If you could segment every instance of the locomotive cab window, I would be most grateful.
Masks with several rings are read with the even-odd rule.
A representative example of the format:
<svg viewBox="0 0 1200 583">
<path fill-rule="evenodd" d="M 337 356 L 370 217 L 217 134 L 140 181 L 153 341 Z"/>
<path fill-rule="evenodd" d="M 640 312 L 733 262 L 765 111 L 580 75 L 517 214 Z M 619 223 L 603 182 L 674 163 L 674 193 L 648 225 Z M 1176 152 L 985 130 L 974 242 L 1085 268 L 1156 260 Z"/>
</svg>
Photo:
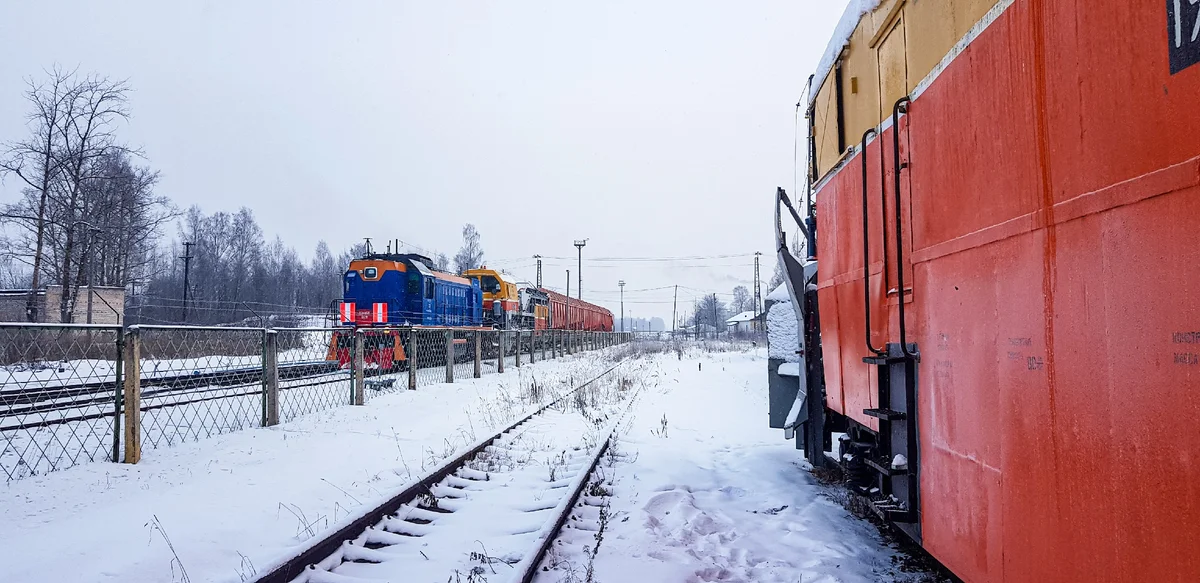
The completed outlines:
<svg viewBox="0 0 1200 583">
<path fill-rule="evenodd" d="M 426 282 L 425 291 L 425 295 L 426 299 L 434 299 L 434 283 L 432 279 L 428 279 Z"/>
<path fill-rule="evenodd" d="M 377 268 L 373 267 L 368 267 L 364 269 L 364 277 L 370 279 L 374 279 L 378 276 Z"/>
<path fill-rule="evenodd" d="M 499 281 L 496 277 L 489 275 L 485 275 L 480 278 L 480 286 L 482 291 L 495 294 L 501 292 L 501 287 Z"/>
</svg>

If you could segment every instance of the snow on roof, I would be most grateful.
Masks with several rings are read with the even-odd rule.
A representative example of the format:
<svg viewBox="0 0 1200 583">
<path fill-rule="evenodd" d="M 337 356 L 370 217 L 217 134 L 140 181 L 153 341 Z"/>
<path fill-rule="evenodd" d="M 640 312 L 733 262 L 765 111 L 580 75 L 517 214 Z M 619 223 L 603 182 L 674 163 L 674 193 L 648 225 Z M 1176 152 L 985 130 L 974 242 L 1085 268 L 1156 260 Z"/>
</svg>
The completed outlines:
<svg viewBox="0 0 1200 583">
<path fill-rule="evenodd" d="M 733 324 L 752 321 L 756 314 L 752 311 L 744 311 L 726 320 L 726 324 Z"/>
<path fill-rule="evenodd" d="M 879 6 L 882 0 L 851 0 L 835 28 L 833 35 L 817 68 L 809 96 L 810 102 L 814 101 L 825 79 L 829 74 L 842 50 L 847 46 L 853 33 L 862 17 Z"/>
<path fill-rule="evenodd" d="M 766 301 L 781 302 L 791 302 L 791 297 L 786 283 L 783 283 L 772 291 L 766 296 Z"/>
</svg>

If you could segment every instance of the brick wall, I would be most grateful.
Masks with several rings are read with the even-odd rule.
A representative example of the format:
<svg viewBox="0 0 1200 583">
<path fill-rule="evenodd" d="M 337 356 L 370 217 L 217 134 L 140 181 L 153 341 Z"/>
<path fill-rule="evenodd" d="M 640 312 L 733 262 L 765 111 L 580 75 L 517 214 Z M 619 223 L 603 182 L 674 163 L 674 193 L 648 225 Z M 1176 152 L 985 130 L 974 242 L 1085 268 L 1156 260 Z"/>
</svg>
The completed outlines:
<svg viewBox="0 0 1200 583">
<path fill-rule="evenodd" d="M 124 289 L 115 287 L 95 287 L 91 289 L 92 295 L 92 324 L 119 325 L 124 321 Z M 26 305 L 29 292 L 20 290 L 0 290 L 0 321 L 11 322 L 26 322 Z M 62 296 L 62 286 L 54 285 L 39 293 L 37 299 L 38 321 L 44 323 L 60 323 L 60 304 Z M 72 289 L 76 294 L 76 303 L 74 308 L 72 322 L 77 323 L 88 323 L 88 287 Z"/>
</svg>

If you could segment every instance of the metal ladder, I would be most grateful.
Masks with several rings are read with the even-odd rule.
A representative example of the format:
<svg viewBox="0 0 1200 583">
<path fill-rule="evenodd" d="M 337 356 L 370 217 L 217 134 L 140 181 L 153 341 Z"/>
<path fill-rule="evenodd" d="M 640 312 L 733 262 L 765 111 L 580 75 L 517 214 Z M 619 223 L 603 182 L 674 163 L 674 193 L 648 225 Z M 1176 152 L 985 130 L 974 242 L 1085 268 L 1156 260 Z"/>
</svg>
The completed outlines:
<svg viewBox="0 0 1200 583">
<path fill-rule="evenodd" d="M 863 413 L 879 420 L 878 443 L 873 456 L 864 457 L 865 464 L 878 473 L 881 497 L 873 498 L 870 506 L 880 518 L 888 522 L 919 524 L 919 457 L 917 411 L 917 372 L 920 356 L 917 344 L 907 342 L 902 225 L 901 171 L 907 166 L 901 162 L 899 139 L 901 113 L 906 113 L 910 98 L 904 97 L 895 103 L 892 116 L 896 262 L 899 320 L 899 343 L 887 343 L 883 350 L 872 345 L 870 319 L 869 252 L 867 140 L 876 130 L 869 130 L 863 134 L 862 154 L 864 293 L 866 332 L 866 345 L 871 355 L 863 358 L 863 362 L 877 367 L 877 408 L 864 409 Z M 885 265 L 882 277 L 887 278 L 887 226 L 884 220 L 884 251 Z M 899 455 L 904 457 L 903 463 L 896 464 Z M 886 193 L 882 193 L 882 200 L 886 205 Z"/>
</svg>

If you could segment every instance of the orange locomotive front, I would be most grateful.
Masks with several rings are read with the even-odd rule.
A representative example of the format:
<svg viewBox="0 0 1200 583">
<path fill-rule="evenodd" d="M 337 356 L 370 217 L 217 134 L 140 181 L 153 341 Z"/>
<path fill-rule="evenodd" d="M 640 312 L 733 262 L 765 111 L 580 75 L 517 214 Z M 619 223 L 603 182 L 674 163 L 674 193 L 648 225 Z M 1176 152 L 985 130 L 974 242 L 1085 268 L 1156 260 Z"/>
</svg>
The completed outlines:
<svg viewBox="0 0 1200 583">
<path fill-rule="evenodd" d="M 862 459 L 892 495 L 875 505 L 965 581 L 1200 581 L 1200 460 L 1191 447 L 1200 444 L 1200 261 L 1195 261 L 1200 219 L 1200 53 L 1200 5 L 1189 1 L 1061 0 L 851 2 L 849 40 L 838 39 L 814 84 L 810 115 L 817 271 L 814 299 L 819 308 L 824 401 L 830 427 L 844 422 Z"/>
</svg>

